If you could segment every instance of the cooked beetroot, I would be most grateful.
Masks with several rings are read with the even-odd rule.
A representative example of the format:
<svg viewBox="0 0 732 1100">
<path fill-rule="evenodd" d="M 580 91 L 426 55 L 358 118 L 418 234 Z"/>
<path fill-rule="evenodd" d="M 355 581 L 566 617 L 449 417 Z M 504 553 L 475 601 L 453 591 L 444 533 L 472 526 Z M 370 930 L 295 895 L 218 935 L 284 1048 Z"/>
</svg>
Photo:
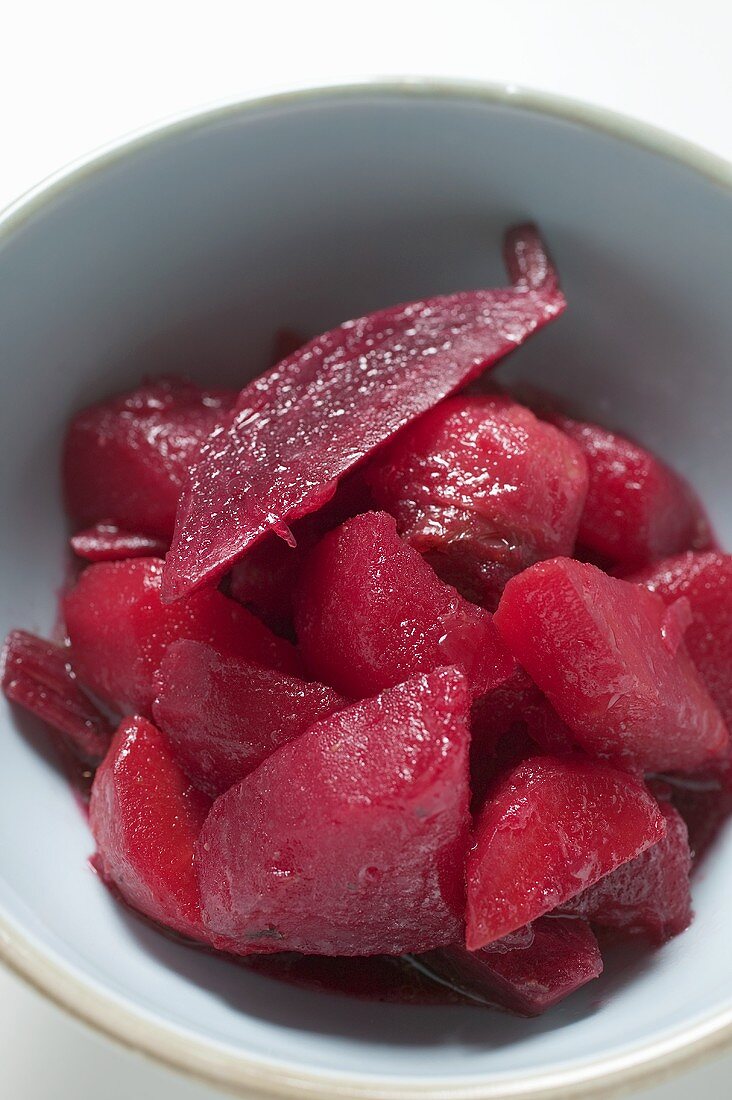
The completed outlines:
<svg viewBox="0 0 732 1100">
<path fill-rule="evenodd" d="M 397 954 L 427 950 L 460 939 L 464 908 L 464 861 L 468 835 L 468 733 L 469 692 L 463 676 L 455 669 L 440 669 L 323 719 L 295 740 L 283 746 L 215 802 L 196 847 L 205 922 L 216 944 L 220 936 L 254 952 L 264 948 L 328 955 Z"/>
<path fill-rule="evenodd" d="M 166 652 L 156 678 L 157 695 L 153 708 L 155 721 L 173 748 L 176 759 L 196 785 L 214 797 L 222 793 L 250 772 L 278 747 L 297 736 L 319 719 L 345 706 L 347 701 L 329 687 L 316 683 L 309 683 L 274 669 L 266 668 L 238 657 L 227 656 L 200 642 L 183 640 L 173 643 Z"/>
<path fill-rule="evenodd" d="M 522 226 L 508 232 L 504 249 L 513 286 L 508 288 L 463 292 L 392 307 L 346 323 L 316 338 L 241 391 L 233 418 L 208 441 L 184 489 L 177 514 L 175 537 L 166 561 L 164 598 L 176 599 L 204 583 L 218 580 L 244 552 L 269 530 L 287 539 L 287 523 L 318 509 L 332 497 L 339 479 L 399 430 L 520 345 L 529 336 L 563 311 L 565 304 L 554 272 L 535 227 Z"/>
<path fill-rule="evenodd" d="M 153 677 L 169 644 L 180 639 L 191 639 L 211 644 L 225 653 L 295 674 L 299 664 L 292 645 L 276 637 L 247 610 L 215 590 L 205 590 L 172 606 L 163 604 L 160 597 L 162 561 L 151 558 L 111 563 L 100 563 L 89 566 L 63 602 L 64 616 L 70 642 L 70 661 L 82 684 L 121 714 L 138 713 L 150 716 L 154 694 Z"/>
<path fill-rule="evenodd" d="M 415 963 L 426 973 L 474 1001 L 499 1007 L 524 1016 L 538 1016 L 602 973 L 603 965 L 598 944 L 588 923 L 583 920 L 552 917 L 542 917 L 529 927 L 473 952 L 460 945 L 454 945 L 420 956 Z"/>
<path fill-rule="evenodd" d="M 540 559 L 572 554 L 588 485 L 587 463 L 580 448 L 558 429 L 537 419 L 532 412 L 503 394 L 458 396 L 447 399 L 397 436 L 396 440 L 376 456 L 366 474 L 376 505 L 394 515 L 401 536 L 427 557 L 437 572 L 470 598 L 493 610 L 508 578 Z"/>
<path fill-rule="evenodd" d="M 169 542 L 173 532 L 178 500 L 188 467 L 200 445 L 233 406 L 236 394 L 226 391 L 207 391 L 178 378 L 162 378 L 83 410 L 72 419 L 66 437 L 63 460 L 63 481 L 67 508 L 76 525 L 89 526 L 105 520 L 130 531 L 157 537 Z"/>
<path fill-rule="evenodd" d="M 704 510 L 689 485 L 656 456 L 630 440 L 595 424 L 578 421 L 562 415 L 553 415 L 551 420 L 581 447 L 586 457 L 589 471 L 589 488 L 579 527 L 578 541 L 581 545 L 611 564 L 638 567 L 664 556 L 692 548 L 703 549 L 711 544 L 711 534 Z"/>
<path fill-rule="evenodd" d="M 629 934 L 643 934 L 654 943 L 661 943 L 684 930 L 690 923 L 692 915 L 689 877 L 691 862 L 687 827 L 681 815 L 667 802 L 660 802 L 659 809 L 666 821 L 666 836 L 635 859 L 620 866 L 562 906 L 564 912 L 584 917 L 599 925 L 618 929 Z"/>
<path fill-rule="evenodd" d="M 72 536 L 70 542 L 73 552 L 79 557 L 92 562 L 125 560 L 129 558 L 150 557 L 159 557 L 165 554 L 168 543 L 155 537 L 126 531 L 112 523 L 99 523 Z"/>
<path fill-rule="evenodd" d="M 100 874 L 122 897 L 127 904 L 153 920 L 178 932 L 199 939 L 205 939 L 200 913 L 200 897 L 193 861 L 194 845 L 210 807 L 210 800 L 193 786 L 177 764 L 169 747 L 158 730 L 144 718 L 128 718 L 119 727 L 107 756 L 96 774 L 90 802 L 90 824 L 97 846 L 95 865 Z"/>
<path fill-rule="evenodd" d="M 509 676 L 516 666 L 498 636 L 489 613 L 473 605 L 440 580 L 416 550 L 399 538 L 394 519 L 384 513 L 367 513 L 353 518 L 326 536 L 311 553 L 301 572 L 295 594 L 295 627 L 303 657 L 310 673 L 348 696 L 359 699 L 399 683 L 409 677 L 450 663 L 464 671 L 474 695 L 479 696 Z"/>
<path fill-rule="evenodd" d="M 104 757 L 112 737 L 113 729 L 106 717 L 80 688 L 70 668 L 68 650 L 21 630 L 14 630 L 7 636 L 2 655 L 2 688 L 7 698 L 35 715 L 64 737 L 65 741 L 82 760 L 95 765 Z"/>
<path fill-rule="evenodd" d="M 506 644 L 546 696 L 579 743 L 589 753 L 631 767 L 649 771 L 694 770 L 722 755 L 727 747 L 728 735 L 723 721 L 689 657 L 682 637 L 688 609 L 683 603 L 667 608 L 663 601 L 640 586 L 607 576 L 595 566 L 561 558 L 539 563 L 508 582 L 494 620 Z"/>
<path fill-rule="evenodd" d="M 497 783 L 489 793 L 475 826 L 474 843 L 467 860 L 467 948 L 473 951 L 495 941 L 561 905 L 617 867 L 639 855 L 665 835 L 665 821 L 653 798 L 636 778 L 603 764 L 569 757 L 562 759 L 545 756 L 525 761 Z"/>
</svg>

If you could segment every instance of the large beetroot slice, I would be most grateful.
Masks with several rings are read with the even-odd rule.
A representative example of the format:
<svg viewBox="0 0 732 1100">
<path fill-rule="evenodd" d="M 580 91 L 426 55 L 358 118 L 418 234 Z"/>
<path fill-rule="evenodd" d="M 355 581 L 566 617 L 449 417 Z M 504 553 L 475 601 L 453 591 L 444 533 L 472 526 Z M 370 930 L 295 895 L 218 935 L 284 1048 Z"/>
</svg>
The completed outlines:
<svg viewBox="0 0 732 1100">
<path fill-rule="evenodd" d="M 224 792 L 250 772 L 278 747 L 297 736 L 319 719 L 346 706 L 346 700 L 324 684 L 311 683 L 236 657 L 227 656 L 200 642 L 182 640 L 168 648 L 156 677 L 157 696 L 153 708 L 154 719 L 172 746 L 177 760 L 196 785 L 214 797 Z"/>
<path fill-rule="evenodd" d="M 450 397 L 406 429 L 373 459 L 365 474 L 377 506 L 395 516 L 400 535 L 428 558 L 436 571 L 469 598 L 493 610 L 508 578 L 540 559 L 572 554 L 588 485 L 587 463 L 580 448 L 554 426 L 541 421 L 529 410 L 502 393 Z"/>
<path fill-rule="evenodd" d="M 651 942 L 659 944 L 687 928 L 692 918 L 689 876 L 692 859 L 689 846 L 687 826 L 678 811 L 668 803 L 660 802 L 659 809 L 666 821 L 666 836 L 635 859 L 624 864 L 562 906 L 562 911 L 587 918 L 597 924 L 631 934 L 644 934 Z"/>
<path fill-rule="evenodd" d="M 608 576 L 594 566 L 563 558 L 539 563 L 508 582 L 493 620 L 506 643 L 587 753 L 645 771 L 694 770 L 722 756 L 728 743 L 728 732 L 683 643 L 683 632 L 688 623 L 689 608 L 682 600 L 670 607 L 643 587 Z"/>
<path fill-rule="evenodd" d="M 601 974 L 603 967 L 599 946 L 588 923 L 584 920 L 543 917 L 530 926 L 473 952 L 460 945 L 454 945 L 418 956 L 413 962 L 421 971 L 475 1002 L 491 1005 L 527 1017 L 540 1015 Z"/>
<path fill-rule="evenodd" d="M 492 789 L 475 825 L 474 842 L 467 861 L 468 886 L 466 943 L 469 950 L 476 950 L 512 932 L 556 908 L 622 864 L 634 858 L 665 835 L 665 822 L 654 799 L 636 778 L 603 764 L 571 758 L 534 757 L 521 763 Z"/>
<path fill-rule="evenodd" d="M 119 714 L 140 713 L 150 716 L 154 695 L 154 676 L 169 645 L 178 639 L 191 639 L 212 644 L 223 652 L 289 672 L 297 672 L 298 658 L 291 644 L 276 637 L 248 610 L 213 589 L 196 593 L 172 606 L 163 604 L 160 597 L 162 560 L 150 558 L 95 564 L 87 568 L 72 591 L 64 599 L 63 610 L 70 643 L 70 661 L 81 682 Z"/>
<path fill-rule="evenodd" d="M 116 733 L 108 754 L 95 776 L 90 803 L 90 824 L 97 846 L 95 865 L 101 875 L 129 905 L 151 919 L 180 933 L 199 939 L 206 939 L 200 916 L 200 895 L 193 864 L 194 846 L 210 806 L 210 800 L 194 787 L 177 764 L 169 747 L 160 732 L 143 718 L 130 718 L 123 722 Z"/>
<path fill-rule="evenodd" d="M 468 729 L 469 693 L 462 674 L 453 669 L 440 669 L 324 719 L 281 748 L 215 802 L 196 847 L 205 922 L 215 943 L 235 941 L 239 951 L 290 950 L 326 955 L 399 954 L 426 950 L 460 940 L 464 913 L 464 862 L 468 836 Z"/>
<path fill-rule="evenodd" d="M 463 292 L 392 307 L 344 324 L 316 338 L 248 386 L 239 396 L 234 417 L 208 440 L 181 496 L 173 543 L 166 561 L 164 598 L 174 600 L 204 583 L 218 580 L 249 547 L 270 530 L 287 538 L 287 523 L 317 509 L 332 497 L 339 478 L 395 433 L 520 345 L 533 333 L 562 312 L 566 305 L 554 272 L 535 227 L 521 226 L 507 233 L 505 251 L 512 287 Z"/>
<path fill-rule="evenodd" d="M 476 697 L 505 680 L 516 666 L 499 637 L 488 612 L 466 601 L 455 589 L 443 583 L 415 549 L 399 538 L 394 519 L 384 513 L 366 513 L 350 520 L 324 537 L 311 553 L 302 569 L 295 592 L 295 628 L 308 672 L 352 698 L 362 698 L 399 683 L 413 675 L 445 665 L 455 665 L 464 672 Z"/>
</svg>

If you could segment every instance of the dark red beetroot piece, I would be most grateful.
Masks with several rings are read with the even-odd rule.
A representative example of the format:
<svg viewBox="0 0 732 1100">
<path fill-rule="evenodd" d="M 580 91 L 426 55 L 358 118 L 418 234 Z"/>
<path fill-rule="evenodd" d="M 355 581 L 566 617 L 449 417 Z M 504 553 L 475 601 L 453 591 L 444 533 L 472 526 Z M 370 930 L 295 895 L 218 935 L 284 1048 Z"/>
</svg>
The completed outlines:
<svg viewBox="0 0 732 1100">
<path fill-rule="evenodd" d="M 226 391 L 206 391 L 193 384 L 177 378 L 162 378 L 80 411 L 72 420 L 67 433 L 63 459 L 63 481 L 67 508 L 75 524 L 86 527 L 102 521 L 115 523 L 124 529 L 161 538 L 167 543 L 172 536 L 178 500 L 188 468 L 202 442 L 233 406 L 236 394 Z"/>
<path fill-rule="evenodd" d="M 498 636 L 489 613 L 463 599 L 456 590 L 444 584 L 416 550 L 399 538 L 394 519 L 384 513 L 367 513 L 350 520 L 323 538 L 303 566 L 295 593 L 295 628 L 303 657 L 310 673 L 350 697 L 361 698 L 397 684 L 409 677 L 450 663 L 464 672 L 476 697 L 505 680 L 516 666 Z"/>
<path fill-rule="evenodd" d="M 96 774 L 90 802 L 90 824 L 97 846 L 95 865 L 100 874 L 121 896 L 128 905 L 155 921 L 180 933 L 198 939 L 205 939 L 200 913 L 200 896 L 193 863 L 194 845 L 210 807 L 210 800 L 193 786 L 178 765 L 160 732 L 144 718 L 131 718 L 124 721 L 115 735 L 109 753 Z"/>
<path fill-rule="evenodd" d="M 586 457 L 589 471 L 589 488 L 579 527 L 578 542 L 610 565 L 639 567 L 667 555 L 692 548 L 705 549 L 711 545 L 711 534 L 704 510 L 690 486 L 656 456 L 624 437 L 593 424 L 574 420 L 562 415 L 553 415 L 550 420 L 579 445 Z"/>
<path fill-rule="evenodd" d="M 634 584 L 607 576 L 595 566 L 561 558 L 539 563 L 508 582 L 494 621 L 509 648 L 546 696 L 580 745 L 589 753 L 644 771 L 693 770 L 723 755 L 729 738 L 723 721 L 702 682 L 683 644 L 683 629 L 687 624 L 688 608 L 683 602 L 667 608 L 662 600 Z"/>
<path fill-rule="evenodd" d="M 477 950 L 553 910 L 625 862 L 634 858 L 665 835 L 665 821 L 656 803 L 641 783 L 631 776 L 601 763 L 573 758 L 558 759 L 546 756 L 526 760 L 495 784 L 475 824 L 474 843 L 467 860 L 467 921 L 466 943 L 469 950 Z"/>
<path fill-rule="evenodd" d="M 204 583 L 217 580 L 268 530 L 287 538 L 286 524 L 321 507 L 332 497 L 339 479 L 399 430 L 520 345 L 529 336 L 562 312 L 566 304 L 536 228 L 524 225 L 508 232 L 504 246 L 512 287 L 463 292 L 392 307 L 346 323 L 316 338 L 241 391 L 234 418 L 206 444 L 183 492 L 177 515 L 175 536 L 166 563 L 164 598 L 176 599 Z"/>
<path fill-rule="evenodd" d="M 309 683 L 274 669 L 266 668 L 240 658 L 222 655 L 210 646 L 194 641 L 178 641 L 168 648 L 156 677 L 157 696 L 153 708 L 156 723 L 166 736 L 179 763 L 196 785 L 214 797 L 224 792 L 250 772 L 277 748 L 302 733 L 316 721 L 347 705 L 346 701 L 329 687 L 318 683 Z"/>
<path fill-rule="evenodd" d="M 71 548 L 76 555 L 90 562 L 111 561 L 118 561 L 130 558 L 149 557 L 161 557 L 167 551 L 167 543 L 163 540 L 151 536 L 126 531 L 111 523 L 99 523 L 76 534 L 70 539 Z"/>
<path fill-rule="evenodd" d="M 587 466 L 582 450 L 558 429 L 537 419 L 532 412 L 503 394 L 450 397 L 418 420 L 375 457 L 365 473 L 376 505 L 396 517 L 399 534 L 426 556 L 437 572 L 469 598 L 493 610 L 508 579 L 537 560 L 572 554 L 588 484 Z"/>
<path fill-rule="evenodd" d="M 205 922 L 216 945 L 219 937 L 237 942 L 240 951 L 270 949 L 328 955 L 403 954 L 448 944 L 460 938 L 464 911 L 464 860 L 468 837 L 468 728 L 469 694 L 464 678 L 456 669 L 440 669 L 323 719 L 298 738 L 282 747 L 214 803 L 196 848 Z"/>
<path fill-rule="evenodd" d="M 687 928 L 692 917 L 689 875 L 692 861 L 686 824 L 680 814 L 668 802 L 661 802 L 658 807 L 666 822 L 666 836 L 635 859 L 622 865 L 562 906 L 563 912 L 587 918 L 597 924 L 632 934 L 643 934 L 653 943 L 659 944 Z"/>
<path fill-rule="evenodd" d="M 84 762 L 95 765 L 103 758 L 111 740 L 113 729 L 108 720 L 80 688 L 68 664 L 69 654 L 68 650 L 21 630 L 14 630 L 7 636 L 2 655 L 2 688 L 7 698 L 35 715 L 63 736 L 64 740 Z"/>
<path fill-rule="evenodd" d="M 435 978 L 474 1001 L 498 1007 L 523 1016 L 538 1016 L 602 973 L 603 966 L 599 947 L 588 923 L 584 920 L 542 917 L 529 927 L 473 952 L 458 944 L 422 955 L 415 960 L 416 965 Z"/>
<path fill-rule="evenodd" d="M 141 559 L 112 563 L 100 563 L 89 566 L 63 602 L 64 617 L 70 641 L 70 661 L 81 682 L 117 712 L 151 714 L 154 692 L 153 679 L 168 646 L 178 639 L 192 639 L 210 644 L 225 653 L 295 674 L 299 662 L 292 645 L 274 636 L 253 614 L 215 590 L 205 590 L 172 606 L 163 604 L 160 597 L 162 562 L 157 559 Z"/>
</svg>

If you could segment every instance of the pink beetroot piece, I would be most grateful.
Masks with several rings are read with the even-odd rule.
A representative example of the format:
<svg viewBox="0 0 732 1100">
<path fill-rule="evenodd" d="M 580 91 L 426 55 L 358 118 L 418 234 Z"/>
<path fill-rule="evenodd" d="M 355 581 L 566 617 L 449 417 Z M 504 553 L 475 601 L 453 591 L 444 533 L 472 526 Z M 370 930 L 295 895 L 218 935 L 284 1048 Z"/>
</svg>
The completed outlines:
<svg viewBox="0 0 732 1100">
<path fill-rule="evenodd" d="M 603 764 L 585 759 L 544 757 L 526 759 L 491 789 L 475 825 L 473 845 L 467 860 L 467 948 L 474 951 L 508 934 L 561 905 L 617 867 L 639 855 L 665 835 L 665 821 L 653 798 L 636 778 Z"/>
<path fill-rule="evenodd" d="M 506 644 L 546 696 L 582 748 L 592 754 L 642 771 L 693 770 L 723 755 L 729 739 L 725 726 L 683 644 L 683 629 L 688 623 L 688 607 L 682 602 L 667 608 L 663 601 L 640 586 L 607 576 L 594 566 L 563 558 L 537 564 L 508 582 L 494 620 Z"/>
<path fill-rule="evenodd" d="M 460 939 L 464 912 L 464 859 L 468 836 L 468 719 L 470 696 L 463 676 L 455 669 L 439 669 L 325 718 L 277 751 L 216 801 L 196 845 L 205 922 L 215 944 L 220 938 L 237 943 L 239 951 L 292 950 L 325 955 L 399 954 L 426 950 Z"/>
<path fill-rule="evenodd" d="M 475 697 L 504 681 L 516 665 L 498 636 L 489 613 L 463 599 L 456 590 L 443 583 L 416 550 L 399 538 L 394 519 L 384 513 L 367 513 L 351 519 L 321 540 L 303 566 L 295 593 L 295 627 L 303 659 L 310 673 L 350 697 L 361 698 L 397 684 L 409 677 L 445 665 L 455 665 L 464 672 Z"/>
<path fill-rule="evenodd" d="M 95 865 L 101 875 L 121 896 L 128 905 L 160 924 L 197 939 L 206 939 L 201 922 L 199 890 L 194 868 L 194 846 L 210 806 L 210 800 L 193 786 L 178 765 L 168 745 L 158 730 L 144 718 L 128 718 L 119 727 L 105 761 L 98 770 L 93 784 L 90 805 L 90 824 L 97 846 Z"/>
<path fill-rule="evenodd" d="M 77 533 L 70 540 L 71 548 L 77 556 L 90 562 L 115 561 L 141 557 L 159 557 L 166 552 L 167 545 L 164 540 L 152 536 L 126 531 L 114 524 L 108 523 L 100 523 Z"/>
<path fill-rule="evenodd" d="M 572 554 L 588 485 L 587 463 L 581 449 L 558 429 L 537 419 L 532 412 L 503 394 L 450 397 L 399 434 L 392 444 L 378 453 L 365 473 L 376 505 L 396 517 L 399 534 L 428 558 L 436 571 L 468 597 L 493 610 L 509 577 L 541 559 Z"/>
<path fill-rule="evenodd" d="M 156 677 L 156 697 L 153 707 L 154 720 L 166 737 L 179 764 L 198 787 L 216 797 L 250 772 L 278 747 L 297 736 L 319 719 L 345 706 L 347 701 L 328 686 L 311 683 L 238 657 L 225 655 L 200 642 L 183 640 L 174 643 L 168 648 Z"/>
<path fill-rule="evenodd" d="M 205 590 L 172 606 L 163 604 L 160 597 L 162 562 L 158 559 L 141 559 L 110 563 L 96 563 L 85 570 L 73 590 L 64 599 L 63 610 L 70 643 L 70 661 L 81 683 L 120 714 L 141 713 L 150 716 L 154 695 L 153 677 L 168 646 L 178 639 L 191 639 L 211 644 L 222 652 L 294 673 L 299 667 L 294 647 L 273 635 L 253 614 L 215 590 Z"/>
<path fill-rule="evenodd" d="M 253 382 L 240 394 L 233 417 L 205 444 L 180 500 L 173 543 L 166 561 L 164 598 L 174 600 L 204 583 L 218 580 L 244 552 L 269 530 L 287 539 L 287 523 L 318 509 L 332 497 L 339 479 L 398 431 L 520 345 L 530 335 L 562 312 L 565 302 L 536 228 L 524 225 L 508 232 L 504 249 L 513 286 L 506 288 L 463 292 L 392 307 L 346 323 L 316 338 Z"/>
<path fill-rule="evenodd" d="M 172 537 L 178 500 L 190 462 L 194 459 L 200 445 L 232 407 L 236 395 L 227 391 L 206 391 L 189 382 L 171 377 L 144 383 L 136 389 L 83 410 L 72 419 L 65 440 L 62 472 L 67 509 L 73 521 L 82 528 L 105 520 L 130 531 L 158 537 L 168 542 Z"/>
</svg>

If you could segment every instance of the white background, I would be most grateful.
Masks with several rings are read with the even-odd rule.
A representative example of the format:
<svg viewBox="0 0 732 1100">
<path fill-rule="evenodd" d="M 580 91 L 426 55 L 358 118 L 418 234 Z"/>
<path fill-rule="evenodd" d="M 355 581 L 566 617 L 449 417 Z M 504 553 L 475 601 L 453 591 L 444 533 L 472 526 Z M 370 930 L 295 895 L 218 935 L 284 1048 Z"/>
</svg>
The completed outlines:
<svg viewBox="0 0 732 1100">
<path fill-rule="evenodd" d="M 28 0 L 2 12 L 0 78 L 0 207 L 66 162 L 135 128 L 186 109 L 276 86 L 377 74 L 420 73 L 462 76 L 527 85 L 580 98 L 635 115 L 699 143 L 732 161 L 732 5 L 726 0 L 425 0 L 371 0 L 367 3 L 271 0 L 208 0 L 194 5 L 186 0 L 128 0 L 121 4 Z M 215 1100 L 218 1095 L 194 1082 L 180 1079 L 92 1036 L 0 971 L 0 1097 L 7 1100 Z M 693 1093 L 699 1100 L 721 1100 L 731 1094 L 732 1058 L 727 1058 L 639 1095 L 644 1100 L 680 1100 Z"/>
</svg>

